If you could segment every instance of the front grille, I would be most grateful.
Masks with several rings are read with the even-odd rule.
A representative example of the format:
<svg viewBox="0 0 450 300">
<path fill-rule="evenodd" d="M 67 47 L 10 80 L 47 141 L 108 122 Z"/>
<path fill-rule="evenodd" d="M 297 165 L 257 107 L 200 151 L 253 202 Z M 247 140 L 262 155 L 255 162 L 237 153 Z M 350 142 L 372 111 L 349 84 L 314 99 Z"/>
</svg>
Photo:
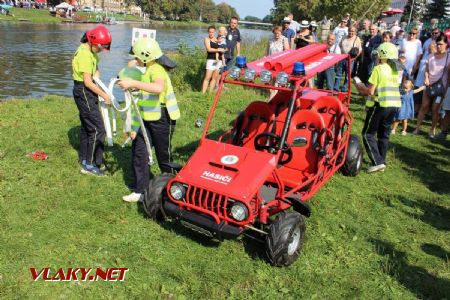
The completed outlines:
<svg viewBox="0 0 450 300">
<path fill-rule="evenodd" d="M 190 205 L 201 208 L 210 212 L 222 219 L 227 219 L 227 206 L 228 200 L 226 196 L 203 189 L 192 186 L 189 186 L 186 191 L 185 200 Z"/>
</svg>

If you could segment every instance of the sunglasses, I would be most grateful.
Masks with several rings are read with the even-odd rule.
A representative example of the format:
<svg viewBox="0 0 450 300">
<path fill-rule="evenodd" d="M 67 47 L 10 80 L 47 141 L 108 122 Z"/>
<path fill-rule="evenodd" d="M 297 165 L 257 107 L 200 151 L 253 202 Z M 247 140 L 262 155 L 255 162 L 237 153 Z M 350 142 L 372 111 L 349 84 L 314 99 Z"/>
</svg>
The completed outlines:
<svg viewBox="0 0 450 300">
<path fill-rule="evenodd" d="M 443 43 L 438 43 L 435 45 L 440 46 L 444 46 L 447 44 Z"/>
<path fill-rule="evenodd" d="M 432 32 L 432 35 L 439 35 L 439 32 Z"/>
<path fill-rule="evenodd" d="M 417 32 L 411 32 L 408 34 L 413 35 L 417 35 Z"/>
</svg>

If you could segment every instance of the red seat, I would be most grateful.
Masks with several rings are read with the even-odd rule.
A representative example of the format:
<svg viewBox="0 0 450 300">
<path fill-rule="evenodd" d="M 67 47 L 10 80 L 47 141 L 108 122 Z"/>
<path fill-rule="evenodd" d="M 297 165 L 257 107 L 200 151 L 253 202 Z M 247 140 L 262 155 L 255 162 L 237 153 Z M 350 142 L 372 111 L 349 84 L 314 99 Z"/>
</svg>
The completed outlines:
<svg viewBox="0 0 450 300">
<path fill-rule="evenodd" d="M 238 119 L 235 125 L 236 135 L 232 142 L 237 145 L 241 145 L 245 147 L 254 148 L 254 138 L 260 133 L 268 131 L 273 121 L 274 117 L 272 109 L 268 103 L 261 101 L 254 101 L 248 105 L 242 115 Z"/>
<path fill-rule="evenodd" d="M 284 126 L 287 115 L 289 103 L 292 96 L 292 92 L 282 91 L 278 91 L 276 95 L 271 99 L 269 103 L 274 113 L 274 121 L 273 125 L 275 126 L 275 130 L 271 129 L 275 134 L 280 135 Z"/>
<path fill-rule="evenodd" d="M 331 96 L 323 96 L 318 99 L 310 108 L 320 113 L 324 121 L 327 128 L 330 129 L 333 134 L 333 138 L 335 139 L 336 143 L 339 143 L 341 139 L 341 129 L 343 125 L 344 117 L 344 107 L 341 101 L 337 97 Z"/>
<path fill-rule="evenodd" d="M 289 187 L 293 188 L 299 185 L 310 177 L 317 174 L 319 167 L 320 156 L 319 151 L 323 145 L 323 130 L 325 126 L 323 119 L 319 113 L 313 110 L 298 110 L 292 117 L 290 129 L 288 135 L 287 141 L 292 150 L 292 156 L 291 160 L 281 167 L 278 171 L 285 185 Z M 294 143 L 296 141 L 302 140 L 306 143 L 301 146 Z M 275 182 L 275 179 L 271 176 L 268 181 Z"/>
</svg>

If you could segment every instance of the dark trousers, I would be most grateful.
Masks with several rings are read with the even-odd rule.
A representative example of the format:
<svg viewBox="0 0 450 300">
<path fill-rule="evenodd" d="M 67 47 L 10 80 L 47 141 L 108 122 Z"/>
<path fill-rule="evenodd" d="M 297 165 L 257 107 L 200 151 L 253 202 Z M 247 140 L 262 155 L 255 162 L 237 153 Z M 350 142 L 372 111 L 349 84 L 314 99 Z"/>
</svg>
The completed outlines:
<svg viewBox="0 0 450 300">
<path fill-rule="evenodd" d="M 347 92 L 348 90 L 348 76 L 349 72 L 348 67 L 348 60 L 344 60 L 337 64 L 338 65 L 336 73 L 336 77 L 334 85 L 334 90 L 336 91 Z M 344 82 L 342 88 L 340 88 L 342 77 L 344 77 Z M 352 71 L 352 62 L 350 65 L 350 75 Z"/>
<path fill-rule="evenodd" d="M 81 122 L 80 137 L 79 160 L 81 163 L 84 159 L 88 164 L 100 166 L 104 161 L 103 155 L 104 151 L 104 142 L 106 134 L 102 116 L 99 110 L 98 103 L 98 96 L 89 89 L 81 82 L 74 82 L 73 95 L 79 111 L 79 117 Z"/>
<path fill-rule="evenodd" d="M 396 107 L 381 107 L 377 104 L 373 107 L 369 108 L 366 117 L 362 133 L 363 141 L 366 151 L 373 166 L 383 164 L 385 164 L 385 161 L 388 148 L 391 126 L 398 108 Z"/>
<path fill-rule="evenodd" d="M 161 118 L 156 121 L 144 121 L 145 126 L 151 146 L 155 148 L 156 156 L 161 173 L 171 173 L 172 170 L 170 166 L 171 159 L 170 154 L 171 140 L 176 123 L 170 119 L 166 108 L 162 108 Z M 144 193 L 149 184 L 151 173 L 149 163 L 149 155 L 146 146 L 143 134 L 141 127 L 132 143 L 132 161 L 135 180 L 135 193 Z"/>
<path fill-rule="evenodd" d="M 318 74 L 317 81 L 317 86 L 319 89 L 323 89 L 325 85 L 325 79 L 326 81 L 326 86 L 328 90 L 333 90 L 333 88 L 335 80 L 335 67 L 333 66 Z"/>
<path fill-rule="evenodd" d="M 233 66 L 234 61 L 234 57 L 229 57 L 231 58 L 226 58 L 225 60 L 226 64 L 224 68 L 224 71 L 226 71 L 230 70 Z"/>
</svg>

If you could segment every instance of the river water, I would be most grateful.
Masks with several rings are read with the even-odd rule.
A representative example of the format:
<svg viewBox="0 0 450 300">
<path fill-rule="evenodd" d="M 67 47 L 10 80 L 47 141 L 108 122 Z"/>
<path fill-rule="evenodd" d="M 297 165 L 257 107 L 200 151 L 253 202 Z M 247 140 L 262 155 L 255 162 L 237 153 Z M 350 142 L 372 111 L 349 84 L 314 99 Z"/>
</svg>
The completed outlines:
<svg viewBox="0 0 450 300">
<path fill-rule="evenodd" d="M 84 32 L 95 25 L 89 24 L 20 24 L 0 23 L 0 101 L 12 98 L 22 98 L 39 97 L 49 94 L 71 96 L 73 83 L 71 73 L 71 61 L 74 53 L 79 45 L 79 41 Z M 109 26 L 113 39 L 111 52 L 107 53 L 101 53 L 100 57 L 101 61 L 100 66 L 101 77 L 104 82 L 109 82 L 110 78 L 115 77 L 120 69 L 125 66 L 129 59 L 128 52 L 130 48 L 132 28 L 136 26 L 143 28 L 151 28 L 157 31 L 156 37 L 163 50 L 175 50 L 180 43 L 184 41 L 189 47 L 203 46 L 203 39 L 206 35 L 207 28 L 148 27 L 149 25 L 118 24 Z M 269 30 L 241 29 L 242 38 L 244 42 L 248 39 L 256 40 L 271 35 Z"/>
</svg>

